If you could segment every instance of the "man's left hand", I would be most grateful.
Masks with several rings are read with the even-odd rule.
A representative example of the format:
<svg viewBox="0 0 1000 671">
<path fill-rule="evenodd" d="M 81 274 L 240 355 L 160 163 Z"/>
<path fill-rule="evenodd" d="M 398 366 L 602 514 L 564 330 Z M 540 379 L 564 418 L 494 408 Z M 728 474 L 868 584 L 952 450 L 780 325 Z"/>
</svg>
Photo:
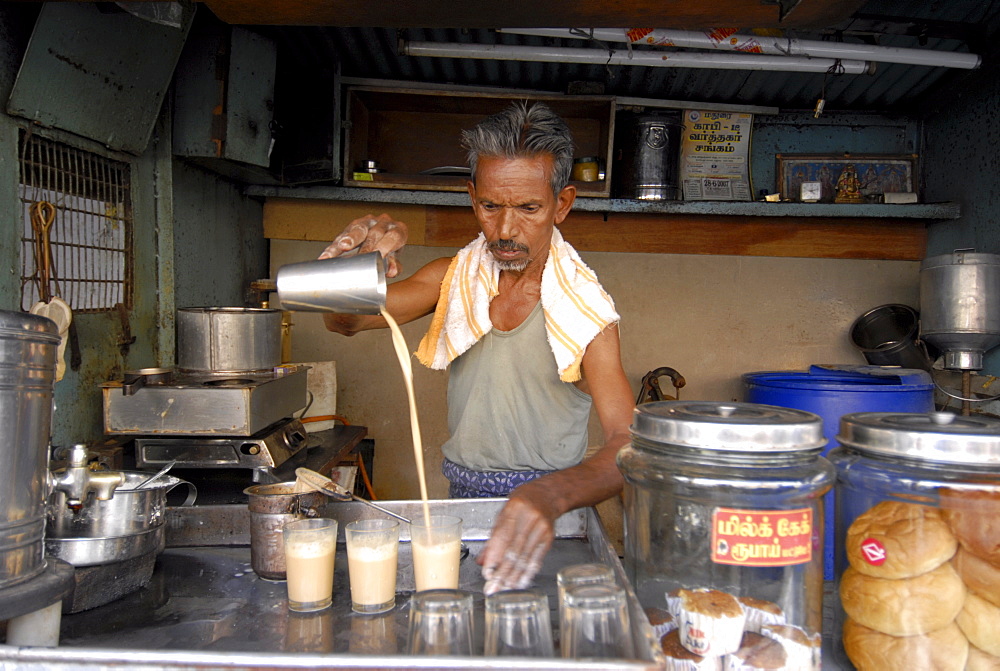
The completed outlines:
<svg viewBox="0 0 1000 671">
<path fill-rule="evenodd" d="M 559 514 L 552 504 L 552 493 L 536 480 L 524 484 L 514 490 L 497 519 L 490 538 L 476 561 L 482 566 L 482 573 L 485 580 L 484 593 L 488 595 L 504 590 L 527 588 L 541 567 L 542 562 L 554 539 L 554 523 Z"/>
</svg>

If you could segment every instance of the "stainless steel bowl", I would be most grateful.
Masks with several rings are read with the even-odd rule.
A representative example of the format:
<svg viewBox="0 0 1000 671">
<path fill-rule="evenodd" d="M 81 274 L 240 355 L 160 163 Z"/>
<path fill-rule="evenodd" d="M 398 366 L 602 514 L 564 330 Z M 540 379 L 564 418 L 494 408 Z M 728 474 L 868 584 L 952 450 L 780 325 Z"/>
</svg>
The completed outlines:
<svg viewBox="0 0 1000 671">
<path fill-rule="evenodd" d="M 94 566 L 123 561 L 153 552 L 161 553 L 165 546 L 165 528 L 161 525 L 146 531 L 115 537 L 73 538 L 45 538 L 46 554 L 62 560 L 76 567 Z"/>
<path fill-rule="evenodd" d="M 112 498 L 106 501 L 90 499 L 78 511 L 69 507 L 62 492 L 54 492 L 49 498 L 46 508 L 45 548 L 47 553 L 76 566 L 89 566 L 121 561 L 155 551 L 162 551 L 165 542 L 164 521 L 168 492 L 179 485 L 187 485 L 189 494 L 183 505 L 190 505 L 197 494 L 193 484 L 170 475 L 164 475 L 141 489 L 135 488 L 150 477 L 149 473 L 127 472 L 125 485 L 116 490 Z"/>
</svg>

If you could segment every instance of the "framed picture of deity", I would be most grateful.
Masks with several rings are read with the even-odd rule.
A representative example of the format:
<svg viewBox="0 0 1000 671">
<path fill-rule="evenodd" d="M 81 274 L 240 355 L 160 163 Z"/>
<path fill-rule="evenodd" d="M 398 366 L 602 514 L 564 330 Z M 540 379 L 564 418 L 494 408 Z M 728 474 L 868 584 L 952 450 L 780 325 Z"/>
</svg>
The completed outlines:
<svg viewBox="0 0 1000 671">
<path fill-rule="evenodd" d="M 817 202 L 815 198 L 818 183 L 818 203 L 868 203 L 885 202 L 884 193 L 909 193 L 918 194 L 918 155 L 884 155 L 840 154 L 834 155 L 776 154 L 776 182 L 782 201 L 802 202 L 803 184 L 807 184 L 808 202 Z"/>
</svg>

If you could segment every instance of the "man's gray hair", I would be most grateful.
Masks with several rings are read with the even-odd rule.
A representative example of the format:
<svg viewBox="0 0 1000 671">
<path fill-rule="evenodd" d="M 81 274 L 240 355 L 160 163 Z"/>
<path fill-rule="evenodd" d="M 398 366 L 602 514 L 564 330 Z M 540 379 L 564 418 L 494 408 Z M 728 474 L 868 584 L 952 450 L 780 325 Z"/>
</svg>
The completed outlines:
<svg viewBox="0 0 1000 671">
<path fill-rule="evenodd" d="M 481 156 L 511 158 L 528 157 L 549 153 L 554 158 L 553 169 L 549 179 L 555 196 L 568 184 L 572 170 L 574 146 L 571 133 L 565 121 L 543 103 L 537 102 L 528 107 L 527 101 L 512 104 L 502 111 L 483 120 L 472 129 L 462 132 L 462 147 L 467 151 L 474 184 L 478 161 Z"/>
</svg>

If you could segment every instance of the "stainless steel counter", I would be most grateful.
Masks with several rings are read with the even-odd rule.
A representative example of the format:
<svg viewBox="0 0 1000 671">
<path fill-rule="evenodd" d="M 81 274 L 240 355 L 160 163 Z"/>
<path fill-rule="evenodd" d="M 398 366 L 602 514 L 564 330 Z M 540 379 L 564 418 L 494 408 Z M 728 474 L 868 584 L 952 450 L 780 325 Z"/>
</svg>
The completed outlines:
<svg viewBox="0 0 1000 671">
<path fill-rule="evenodd" d="M 197 547 L 168 547 L 158 559 L 153 578 L 146 588 L 105 606 L 63 618 L 59 648 L 17 648 L 0 645 L 0 664 L 5 668 L 44 669 L 101 669 L 120 664 L 142 669 L 241 668 L 285 668 L 612 669 L 654 669 L 663 667 L 658 645 L 593 508 L 571 512 L 557 521 L 557 539 L 534 585 L 549 595 L 555 637 L 559 637 L 555 572 L 565 565 L 596 560 L 612 565 L 628 596 L 638 660 L 548 660 L 472 657 L 411 657 L 405 654 L 410 598 L 414 585 L 407 527 L 402 528 L 395 610 L 381 616 L 361 616 L 350 611 L 346 553 L 341 543 L 336 561 L 334 605 L 315 615 L 288 612 L 285 584 L 261 580 L 250 570 L 250 551 L 241 532 L 244 516 L 230 505 L 188 509 L 171 508 L 168 523 L 172 528 L 201 527 Z M 482 579 L 474 557 L 480 552 L 504 499 L 435 501 L 432 505 L 436 513 L 456 514 L 463 518 L 463 538 L 470 551 L 460 569 L 460 587 L 475 593 L 477 646 L 482 649 L 483 608 Z M 356 502 L 328 504 L 325 514 L 338 520 L 342 528 L 351 520 L 372 517 L 374 511 Z M 420 514 L 419 501 L 382 502 L 383 506 L 412 519 Z M 218 527 L 217 544 L 204 544 Z M 225 523 L 212 523 L 213 508 Z M 170 533 L 177 543 L 184 536 Z"/>
</svg>

